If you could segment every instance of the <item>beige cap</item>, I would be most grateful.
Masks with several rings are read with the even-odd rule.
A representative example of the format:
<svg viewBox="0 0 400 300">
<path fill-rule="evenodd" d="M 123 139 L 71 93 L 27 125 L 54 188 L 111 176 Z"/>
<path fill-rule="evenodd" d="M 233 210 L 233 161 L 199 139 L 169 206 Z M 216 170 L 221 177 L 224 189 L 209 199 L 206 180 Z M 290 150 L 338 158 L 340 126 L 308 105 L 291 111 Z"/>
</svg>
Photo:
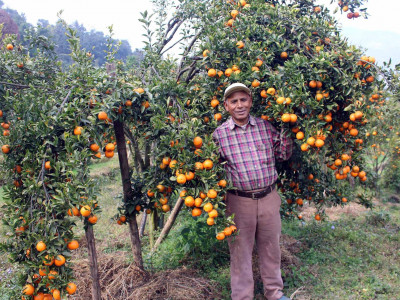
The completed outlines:
<svg viewBox="0 0 400 300">
<path fill-rule="evenodd" d="M 224 101 L 232 94 L 235 92 L 239 91 L 243 91 L 247 93 L 247 94 L 251 96 L 251 92 L 250 89 L 243 84 L 241 83 L 233 83 L 225 89 L 224 96 Z"/>
</svg>

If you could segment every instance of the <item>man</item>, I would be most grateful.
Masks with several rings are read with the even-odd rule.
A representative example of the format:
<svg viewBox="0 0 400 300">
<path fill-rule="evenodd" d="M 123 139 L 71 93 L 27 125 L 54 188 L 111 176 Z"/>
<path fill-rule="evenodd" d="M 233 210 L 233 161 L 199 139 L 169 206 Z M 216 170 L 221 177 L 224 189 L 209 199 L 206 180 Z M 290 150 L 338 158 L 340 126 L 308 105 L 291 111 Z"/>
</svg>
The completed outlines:
<svg viewBox="0 0 400 300">
<path fill-rule="evenodd" d="M 280 300 L 289 299 L 282 294 L 283 284 L 280 269 L 281 256 L 279 242 L 281 231 L 280 209 L 281 199 L 275 188 L 277 173 L 275 166 L 275 159 L 280 161 L 289 159 L 291 155 L 293 142 L 283 131 L 279 132 L 267 121 L 251 116 L 252 98 L 250 89 L 240 83 L 234 83 L 225 90 L 224 97 L 224 107 L 231 117 L 224 123 L 217 128 L 213 134 L 213 138 L 219 146 L 219 150 L 222 160 L 226 161 L 225 167 L 228 177 L 236 189 L 227 194 L 226 202 L 228 215 L 234 214 L 234 220 L 239 231 L 238 236 L 229 241 L 232 300 L 252 300 L 254 296 L 254 285 L 252 267 L 252 252 L 256 240 L 261 276 L 264 287 L 264 293 L 268 300 Z"/>
</svg>

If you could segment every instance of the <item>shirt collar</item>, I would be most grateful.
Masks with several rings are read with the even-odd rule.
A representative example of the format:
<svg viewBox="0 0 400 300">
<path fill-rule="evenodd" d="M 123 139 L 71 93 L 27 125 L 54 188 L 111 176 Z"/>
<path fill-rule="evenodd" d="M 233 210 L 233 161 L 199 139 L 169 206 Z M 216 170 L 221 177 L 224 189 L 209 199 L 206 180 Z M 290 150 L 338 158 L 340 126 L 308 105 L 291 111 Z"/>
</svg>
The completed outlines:
<svg viewBox="0 0 400 300">
<path fill-rule="evenodd" d="M 233 121 L 232 117 L 230 117 L 228 121 L 230 123 L 228 123 L 230 130 L 233 130 L 236 126 L 242 128 L 242 129 L 246 129 L 248 124 L 252 125 L 253 127 L 256 124 L 255 119 L 254 117 L 250 115 L 249 118 L 248 123 L 242 126 L 241 126 L 237 124 Z"/>
</svg>

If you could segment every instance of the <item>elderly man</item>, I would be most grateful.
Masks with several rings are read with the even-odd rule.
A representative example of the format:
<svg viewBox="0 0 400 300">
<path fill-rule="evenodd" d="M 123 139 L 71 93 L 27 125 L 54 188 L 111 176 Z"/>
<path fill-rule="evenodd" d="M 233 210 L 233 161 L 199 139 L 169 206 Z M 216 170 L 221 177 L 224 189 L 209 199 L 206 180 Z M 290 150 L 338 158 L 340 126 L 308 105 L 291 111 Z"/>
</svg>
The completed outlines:
<svg viewBox="0 0 400 300">
<path fill-rule="evenodd" d="M 281 230 L 280 208 L 281 200 L 275 186 L 277 175 L 275 160 L 281 161 L 289 159 L 291 155 L 293 142 L 283 131 L 279 132 L 267 121 L 251 116 L 252 99 L 251 90 L 241 83 L 235 83 L 226 88 L 224 95 L 224 107 L 231 117 L 216 129 L 212 136 L 219 146 L 219 150 L 222 160 L 226 161 L 225 167 L 228 177 L 236 189 L 229 192 L 226 199 L 227 211 L 228 215 L 234 214 L 234 220 L 239 231 L 238 237 L 229 240 L 232 300 L 251 300 L 254 296 L 254 284 L 252 268 L 252 253 L 255 240 L 257 245 L 261 275 L 264 287 L 264 293 L 268 300 L 280 300 L 289 299 L 282 294 L 283 284 L 280 269 L 281 255 L 279 241 Z"/>
</svg>

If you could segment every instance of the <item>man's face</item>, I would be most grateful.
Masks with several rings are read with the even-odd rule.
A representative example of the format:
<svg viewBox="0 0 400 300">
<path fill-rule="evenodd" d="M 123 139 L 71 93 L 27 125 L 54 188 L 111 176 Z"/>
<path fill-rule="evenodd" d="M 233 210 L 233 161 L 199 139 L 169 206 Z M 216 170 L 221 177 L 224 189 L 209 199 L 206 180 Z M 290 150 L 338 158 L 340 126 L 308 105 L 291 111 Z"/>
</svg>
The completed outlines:
<svg viewBox="0 0 400 300">
<path fill-rule="evenodd" d="M 252 104 L 252 98 L 245 92 L 241 91 L 237 91 L 230 95 L 224 102 L 224 106 L 231 116 L 235 123 L 239 125 L 245 125 L 248 121 L 249 115 Z"/>
</svg>

